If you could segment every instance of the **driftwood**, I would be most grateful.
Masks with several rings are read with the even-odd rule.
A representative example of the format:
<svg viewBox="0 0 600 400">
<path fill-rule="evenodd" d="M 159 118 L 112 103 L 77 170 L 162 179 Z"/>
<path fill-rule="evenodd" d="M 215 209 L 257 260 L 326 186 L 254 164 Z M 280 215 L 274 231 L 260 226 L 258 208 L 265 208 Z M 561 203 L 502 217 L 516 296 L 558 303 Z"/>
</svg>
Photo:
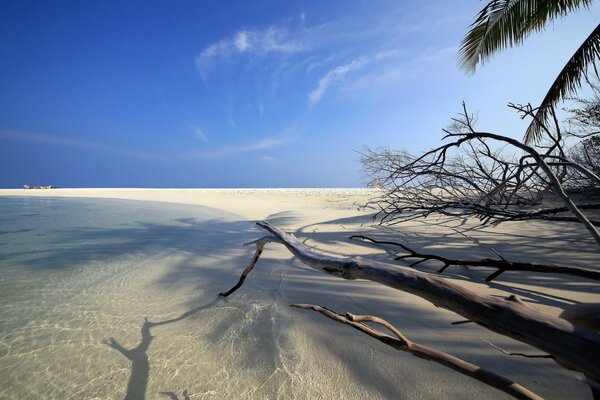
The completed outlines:
<svg viewBox="0 0 600 400">
<path fill-rule="evenodd" d="M 588 329 L 600 332 L 600 303 L 580 303 L 569 306 L 561 313 L 560 317 L 576 325 L 584 327 Z"/>
<path fill-rule="evenodd" d="M 416 259 L 409 267 L 413 267 L 421 263 L 430 260 L 440 261 L 443 265 L 438 272 L 442 273 L 450 266 L 463 266 L 496 268 L 497 270 L 484 279 L 487 281 L 491 281 L 496 278 L 502 273 L 506 271 L 526 271 L 544 273 L 550 273 L 563 274 L 585 278 L 600 281 L 600 272 L 588 269 L 547 264 L 542 264 L 525 262 L 511 261 L 504 259 L 500 260 L 487 258 L 479 260 L 458 259 L 454 259 L 434 254 L 420 253 L 407 246 L 397 242 L 379 240 L 363 235 L 353 235 L 349 239 L 358 239 L 368 241 L 377 244 L 398 246 L 409 254 L 396 257 L 395 260 L 406 259 Z"/>
<path fill-rule="evenodd" d="M 295 304 L 291 307 L 313 310 L 333 320 L 350 326 L 398 350 L 410 353 L 420 358 L 436 362 L 463 374 L 473 378 L 507 393 L 518 399 L 541 399 L 541 397 L 518 384 L 506 378 L 449 354 L 433 348 L 413 342 L 387 321 L 378 317 L 366 315 L 354 315 L 350 313 L 343 315 L 324 307 L 306 304 Z M 369 322 L 383 326 L 393 333 L 394 337 L 364 323 Z"/>
<path fill-rule="evenodd" d="M 324 255 L 315 250 L 309 248 L 293 236 L 266 222 L 259 222 L 258 225 L 272 234 L 256 241 L 257 250 L 251 264 L 245 270 L 235 288 L 239 288 L 256 263 L 265 244 L 271 242 L 281 243 L 304 264 L 314 269 L 345 279 L 366 279 L 421 297 L 437 306 L 454 312 L 473 322 L 493 331 L 533 346 L 550 355 L 562 366 L 583 373 L 590 382 L 600 383 L 600 334 L 588 329 L 575 325 L 564 319 L 541 313 L 527 306 L 514 295 L 504 299 L 477 294 L 453 282 L 438 276 L 408 268 L 358 257 L 335 257 Z M 230 295 L 235 290 L 229 290 L 225 295 Z"/>
</svg>

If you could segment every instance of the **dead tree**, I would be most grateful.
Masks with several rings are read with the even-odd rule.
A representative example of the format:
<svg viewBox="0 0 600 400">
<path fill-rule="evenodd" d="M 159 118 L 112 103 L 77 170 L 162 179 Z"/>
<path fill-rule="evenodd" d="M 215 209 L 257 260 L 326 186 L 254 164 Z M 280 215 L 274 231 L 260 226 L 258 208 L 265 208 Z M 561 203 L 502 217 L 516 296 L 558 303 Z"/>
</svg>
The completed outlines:
<svg viewBox="0 0 600 400">
<path fill-rule="evenodd" d="M 600 236 L 594 225 L 600 226 L 600 221 L 588 218 L 582 210 L 600 209 L 599 203 L 576 204 L 568 194 L 569 190 L 582 186 L 600 189 L 600 177 L 587 167 L 569 159 L 565 150 L 562 131 L 553 111 L 554 128 L 550 129 L 545 127 L 547 140 L 534 148 L 509 137 L 476 130 L 473 116 L 469 114 L 463 103 L 463 112 L 446 132 L 444 139 L 448 142 L 420 156 L 414 156 L 404 151 L 396 152 L 388 149 L 364 150 L 361 159 L 365 173 L 387 190 L 384 195 L 370 203 L 379 209 L 378 216 L 382 223 L 393 224 L 434 215 L 441 215 L 464 218 L 475 217 L 483 223 L 496 223 L 534 219 L 582 223 L 600 244 Z M 530 105 L 511 105 L 525 117 L 534 115 Z M 563 204 L 547 206 L 543 201 L 551 191 L 556 200 Z"/>
<path fill-rule="evenodd" d="M 446 132 L 446 143 L 418 157 L 404 152 L 366 150 L 363 154 L 363 165 L 377 183 L 388 189 L 385 195 L 371 203 L 379 207 L 379 217 L 383 223 L 393 224 L 436 214 L 462 218 L 477 217 L 484 223 L 538 219 L 580 223 L 600 245 L 599 222 L 588 217 L 583 210 L 600 209 L 600 204 L 592 203 L 577 204 L 567 191 L 584 180 L 592 187 L 600 188 L 600 177 L 593 171 L 569 158 L 554 110 L 549 112 L 555 126 L 551 129 L 543 127 L 547 134 L 546 142 L 532 147 L 512 138 L 475 129 L 473 118 L 463 105 L 463 113 Z M 468 321 L 537 348 L 545 354 L 534 356 L 550 358 L 563 367 L 583 374 L 595 397 L 600 399 L 600 339 L 597 317 L 589 319 L 600 312 L 600 304 L 589 304 L 584 307 L 565 311 L 560 318 L 541 313 L 527 306 L 514 295 L 503 299 L 478 294 L 440 276 L 405 267 L 358 257 L 331 257 L 307 247 L 293 236 L 266 222 L 259 225 L 271 234 L 253 242 L 256 246 L 255 254 L 235 286 L 220 295 L 228 296 L 240 288 L 258 261 L 266 244 L 272 242 L 282 244 L 302 263 L 317 270 L 345 279 L 366 279 L 422 298 L 437 306 L 459 314 Z M 393 347 L 439 363 L 519 398 L 539 398 L 535 394 L 515 383 L 435 349 L 425 348 L 411 341 L 383 319 L 372 316 L 343 315 L 321 306 L 304 304 L 296 307 L 310 309 L 361 331 Z M 493 279 L 506 270 L 558 273 L 599 280 L 600 272 L 589 269 L 511 261 L 501 258 L 497 260 L 450 259 L 433 254 L 420 253 L 403 244 L 391 243 L 402 247 L 408 254 L 400 257 L 417 259 L 412 266 L 427 260 L 436 260 L 445 264 L 441 271 L 451 265 L 465 265 L 493 267 L 498 270 L 487 278 Z M 525 117 L 536 117 L 531 106 L 510 105 Z M 369 326 L 366 322 L 375 323 L 388 329 L 392 335 Z M 558 204 L 546 204 L 549 193 L 553 194 Z"/>
<path fill-rule="evenodd" d="M 504 299 L 477 294 L 457 284 L 435 275 L 408 268 L 358 257 L 347 257 L 343 258 L 324 255 L 306 246 L 293 236 L 266 222 L 260 222 L 257 224 L 271 234 L 253 242 L 256 246 L 256 251 L 249 265 L 243 272 L 237 284 L 232 289 L 220 295 L 228 296 L 241 287 L 247 276 L 254 268 L 266 244 L 272 242 L 283 244 L 300 261 L 307 266 L 334 276 L 346 279 L 365 279 L 421 297 L 437 306 L 459 314 L 468 320 L 500 334 L 508 336 L 537 348 L 548 354 L 561 366 L 584 374 L 592 386 L 600 382 L 600 334 L 581 326 L 575 325 L 565 319 L 543 314 L 527 306 L 514 295 Z M 491 383 L 478 376 L 459 371 L 520 398 L 527 398 L 509 391 L 505 384 Z M 596 304 L 593 309 L 600 311 Z M 430 358 L 445 365 L 441 361 Z M 402 341 L 402 337 L 395 335 Z"/>
</svg>

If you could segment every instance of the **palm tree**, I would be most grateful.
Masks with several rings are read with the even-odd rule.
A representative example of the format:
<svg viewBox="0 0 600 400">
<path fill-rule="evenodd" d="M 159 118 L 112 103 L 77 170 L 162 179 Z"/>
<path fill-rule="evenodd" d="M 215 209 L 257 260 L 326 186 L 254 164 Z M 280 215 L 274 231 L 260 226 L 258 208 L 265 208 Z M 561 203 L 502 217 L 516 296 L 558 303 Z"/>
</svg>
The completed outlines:
<svg viewBox="0 0 600 400">
<path fill-rule="evenodd" d="M 483 64 L 496 52 L 508 47 L 520 45 L 531 33 L 543 30 L 546 24 L 581 7 L 588 8 L 594 0 L 491 0 L 477 15 L 459 49 L 459 66 L 469 73 L 474 73 L 478 64 Z M 543 125 L 553 113 L 556 104 L 581 86 L 581 80 L 591 65 L 598 76 L 595 63 L 600 57 L 600 23 L 581 45 L 568 61 L 548 90 L 525 134 L 525 142 L 529 143 L 540 139 Z"/>
</svg>

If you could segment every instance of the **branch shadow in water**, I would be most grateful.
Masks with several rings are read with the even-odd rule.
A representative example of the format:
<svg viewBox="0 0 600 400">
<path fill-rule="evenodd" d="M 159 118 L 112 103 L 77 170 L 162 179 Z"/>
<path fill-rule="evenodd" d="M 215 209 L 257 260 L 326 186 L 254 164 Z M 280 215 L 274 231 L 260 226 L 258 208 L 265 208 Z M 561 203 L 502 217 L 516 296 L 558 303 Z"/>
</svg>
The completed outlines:
<svg viewBox="0 0 600 400">
<path fill-rule="evenodd" d="M 148 380 L 150 367 L 147 352 L 153 337 L 150 332 L 151 323 L 146 318 L 141 330 L 141 335 L 142 339 L 136 348 L 126 349 L 113 338 L 111 337 L 104 343 L 115 349 L 131 362 L 131 374 L 128 382 L 126 395 L 123 399 L 127 400 L 144 399 Z"/>
<path fill-rule="evenodd" d="M 172 392 L 159 392 L 159 394 L 160 394 L 167 397 L 172 400 L 179 400 L 179 398 L 176 393 Z M 187 390 L 184 390 L 182 393 L 182 400 L 190 400 L 190 398 Z"/>
<path fill-rule="evenodd" d="M 124 348 L 116 339 L 112 337 L 105 341 L 103 343 L 113 348 L 126 358 L 131 362 L 131 372 L 124 400 L 144 400 L 145 396 L 149 377 L 150 365 L 147 353 L 153 338 L 150 329 L 156 326 L 171 324 L 185 319 L 203 310 L 209 309 L 221 301 L 221 297 L 217 297 L 213 301 L 194 308 L 174 318 L 162 321 L 152 322 L 145 318 L 144 323 L 141 328 L 141 341 L 137 346 L 131 349 Z M 168 396 L 173 395 L 176 400 L 177 396 L 172 392 L 160 392 Z M 183 399 L 190 399 L 185 390 Z"/>
</svg>

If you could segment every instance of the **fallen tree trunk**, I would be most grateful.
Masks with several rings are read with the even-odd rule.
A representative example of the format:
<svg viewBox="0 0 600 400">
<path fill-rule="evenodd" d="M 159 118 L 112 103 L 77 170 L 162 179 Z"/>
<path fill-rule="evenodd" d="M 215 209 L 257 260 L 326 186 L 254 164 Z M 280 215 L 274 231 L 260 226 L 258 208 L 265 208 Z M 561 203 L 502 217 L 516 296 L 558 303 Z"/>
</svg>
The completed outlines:
<svg viewBox="0 0 600 400">
<path fill-rule="evenodd" d="M 398 350 L 410 353 L 420 358 L 436 362 L 467 376 L 471 377 L 507 393 L 518 399 L 534 399 L 541 400 L 542 398 L 519 384 L 499 375 L 444 352 L 427 346 L 416 343 L 410 340 L 386 320 L 372 316 L 360 316 L 349 313 L 343 315 L 327 308 L 308 304 L 295 304 L 291 307 L 313 310 L 333 320 L 350 326 Z M 373 328 L 363 322 L 372 322 L 383 326 L 392 332 L 393 336 Z"/>
<path fill-rule="evenodd" d="M 440 277 L 408 268 L 358 257 L 330 257 L 309 248 L 293 236 L 266 222 L 259 222 L 258 225 L 272 234 L 257 241 L 257 252 L 236 286 L 239 287 L 258 259 L 263 246 L 269 242 L 277 242 L 282 244 L 304 264 L 317 270 L 346 279 L 365 279 L 416 295 L 438 306 L 454 312 L 497 333 L 508 336 L 537 348 L 553 356 L 556 362 L 564 367 L 583 373 L 591 381 L 600 382 L 600 334 L 590 330 L 574 325 L 563 319 L 541 313 L 527 306 L 514 295 L 504 299 L 477 294 L 455 283 Z M 232 294 L 234 290 L 229 290 L 226 295 Z"/>
</svg>

